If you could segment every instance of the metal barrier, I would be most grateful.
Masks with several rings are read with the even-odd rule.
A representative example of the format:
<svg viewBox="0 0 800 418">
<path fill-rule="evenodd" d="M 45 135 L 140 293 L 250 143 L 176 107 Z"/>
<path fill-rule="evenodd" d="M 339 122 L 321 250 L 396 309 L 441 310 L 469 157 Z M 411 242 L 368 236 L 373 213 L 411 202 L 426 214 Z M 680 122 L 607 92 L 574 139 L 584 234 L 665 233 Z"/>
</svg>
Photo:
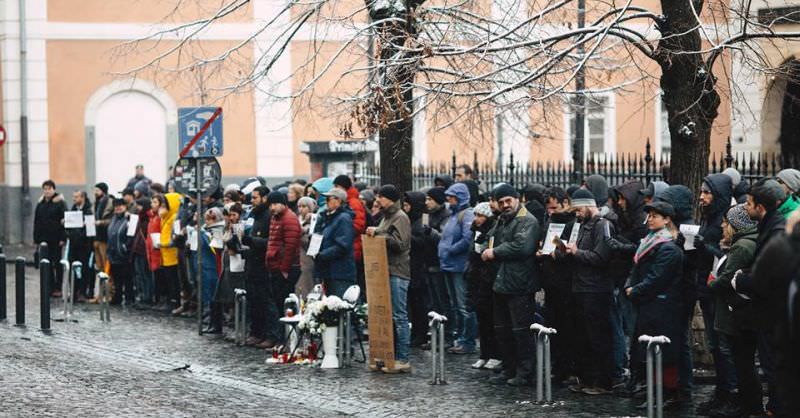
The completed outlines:
<svg viewBox="0 0 800 418">
<path fill-rule="evenodd" d="M 23 257 L 17 257 L 15 261 L 15 281 L 16 311 L 15 326 L 25 326 L 25 265 L 26 259 Z"/>
<path fill-rule="evenodd" d="M 432 363 L 433 372 L 431 384 L 434 385 L 443 384 L 447 384 L 445 377 L 445 369 L 444 358 L 445 348 L 444 337 L 445 333 L 444 326 L 447 321 L 446 317 L 431 310 L 428 315 L 431 320 L 429 324 L 431 337 Z"/>
<path fill-rule="evenodd" d="M 536 332 L 536 360 L 537 364 L 536 377 L 537 382 L 536 386 L 537 398 L 537 402 L 547 401 L 547 403 L 552 402 L 551 360 L 550 343 L 550 335 L 557 334 L 557 329 L 545 327 L 537 323 L 531 325 L 530 329 Z M 543 397 L 543 385 L 545 393 Z"/>
<path fill-rule="evenodd" d="M 99 292 L 98 296 L 100 307 L 100 317 L 101 321 L 110 321 L 110 310 L 109 306 L 110 298 L 109 277 L 106 273 L 102 272 L 97 275 L 99 282 Z"/>
<path fill-rule="evenodd" d="M 50 260 L 46 259 L 42 259 L 39 261 L 40 281 L 40 326 L 41 330 L 46 332 L 50 330 L 50 285 L 52 273 L 52 268 Z"/>
<path fill-rule="evenodd" d="M 244 345 L 246 341 L 247 308 L 246 289 L 235 288 L 234 291 L 235 300 L 234 313 L 234 322 L 235 328 L 234 335 L 236 344 L 240 345 Z"/>
<path fill-rule="evenodd" d="M 0 321 L 7 320 L 7 278 L 6 259 L 6 255 L 2 251 L 2 245 L 0 245 Z"/>
<path fill-rule="evenodd" d="M 339 326 L 337 330 L 337 356 L 340 368 L 350 367 L 352 363 L 351 343 L 352 337 L 351 329 L 352 313 L 352 307 L 351 309 L 345 310 L 339 312 Z"/>
<path fill-rule="evenodd" d="M 647 416 L 650 418 L 654 417 L 663 418 L 663 380 L 662 357 L 661 345 L 671 343 L 670 339 L 665 336 L 655 336 L 641 335 L 638 340 L 641 343 L 646 343 L 646 359 L 647 363 L 646 367 L 647 383 Z M 655 387 L 655 416 L 654 413 L 654 385 Z"/>
</svg>

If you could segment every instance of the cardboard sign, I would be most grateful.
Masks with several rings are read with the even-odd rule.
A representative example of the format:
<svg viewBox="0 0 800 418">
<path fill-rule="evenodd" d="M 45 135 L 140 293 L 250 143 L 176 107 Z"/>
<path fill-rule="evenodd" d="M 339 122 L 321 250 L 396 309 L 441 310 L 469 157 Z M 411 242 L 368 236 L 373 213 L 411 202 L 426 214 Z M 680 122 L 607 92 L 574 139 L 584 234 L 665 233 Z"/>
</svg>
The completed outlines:
<svg viewBox="0 0 800 418">
<path fill-rule="evenodd" d="M 373 369 L 381 364 L 386 367 L 393 368 L 395 363 L 394 342 L 394 331 L 392 317 L 392 310 L 386 242 L 385 237 L 370 237 L 362 234 L 365 278 L 368 303 L 369 353 L 369 365 Z"/>
</svg>

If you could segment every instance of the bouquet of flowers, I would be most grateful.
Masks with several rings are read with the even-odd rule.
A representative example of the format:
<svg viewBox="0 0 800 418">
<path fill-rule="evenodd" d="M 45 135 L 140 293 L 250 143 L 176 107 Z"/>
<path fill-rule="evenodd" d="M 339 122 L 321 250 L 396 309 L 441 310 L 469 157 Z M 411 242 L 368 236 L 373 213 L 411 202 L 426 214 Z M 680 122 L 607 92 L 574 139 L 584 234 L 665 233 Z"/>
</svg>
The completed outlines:
<svg viewBox="0 0 800 418">
<path fill-rule="evenodd" d="M 353 306 L 336 296 L 327 296 L 320 300 L 311 302 L 305 306 L 303 317 L 298 324 L 298 328 L 303 331 L 307 331 L 315 335 L 321 335 L 324 330 L 330 326 L 339 326 L 339 313 L 345 310 L 352 309 Z"/>
</svg>

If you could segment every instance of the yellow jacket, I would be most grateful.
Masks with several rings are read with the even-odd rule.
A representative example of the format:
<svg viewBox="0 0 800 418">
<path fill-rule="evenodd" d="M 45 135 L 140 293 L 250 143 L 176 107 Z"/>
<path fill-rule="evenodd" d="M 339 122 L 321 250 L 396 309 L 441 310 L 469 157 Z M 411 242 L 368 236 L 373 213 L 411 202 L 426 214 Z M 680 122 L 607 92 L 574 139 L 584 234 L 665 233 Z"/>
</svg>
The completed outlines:
<svg viewBox="0 0 800 418">
<path fill-rule="evenodd" d="M 178 248 L 170 247 L 173 227 L 174 222 L 176 219 L 180 206 L 181 195 L 177 193 L 167 193 L 165 197 L 168 203 L 169 207 L 167 215 L 161 219 L 161 235 L 160 237 L 161 265 L 165 267 L 176 266 L 178 263 Z"/>
</svg>

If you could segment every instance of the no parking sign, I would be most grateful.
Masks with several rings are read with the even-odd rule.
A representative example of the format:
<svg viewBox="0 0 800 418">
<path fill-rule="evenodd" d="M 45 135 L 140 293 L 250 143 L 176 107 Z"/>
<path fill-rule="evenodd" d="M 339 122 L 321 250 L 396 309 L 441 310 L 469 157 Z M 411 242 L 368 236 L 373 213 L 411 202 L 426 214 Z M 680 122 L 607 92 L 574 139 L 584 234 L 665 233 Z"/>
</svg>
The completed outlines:
<svg viewBox="0 0 800 418">
<path fill-rule="evenodd" d="M 3 125 L 0 125 L 0 147 L 1 147 L 5 144 L 7 137 L 6 131 Z"/>
</svg>

